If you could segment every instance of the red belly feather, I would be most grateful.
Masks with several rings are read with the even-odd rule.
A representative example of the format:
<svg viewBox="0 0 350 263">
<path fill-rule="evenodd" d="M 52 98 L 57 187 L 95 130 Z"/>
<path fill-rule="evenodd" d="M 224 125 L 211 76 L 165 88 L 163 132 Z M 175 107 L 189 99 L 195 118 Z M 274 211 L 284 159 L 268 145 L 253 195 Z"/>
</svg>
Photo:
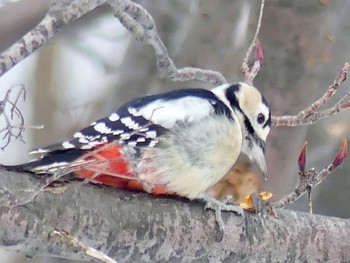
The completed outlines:
<svg viewBox="0 0 350 263">
<path fill-rule="evenodd" d="M 140 191 L 145 191 L 144 183 L 139 179 L 137 174 L 133 171 L 129 163 L 124 159 L 121 147 L 111 143 L 109 147 L 98 150 L 90 156 L 87 157 L 88 164 L 82 165 L 82 169 L 77 170 L 73 172 L 81 178 L 90 180 L 95 183 L 98 183 L 114 187 L 120 189 L 124 189 Z M 161 185 L 154 185 L 150 193 L 157 195 L 173 195 L 176 193 L 169 192 L 165 186 Z"/>
</svg>

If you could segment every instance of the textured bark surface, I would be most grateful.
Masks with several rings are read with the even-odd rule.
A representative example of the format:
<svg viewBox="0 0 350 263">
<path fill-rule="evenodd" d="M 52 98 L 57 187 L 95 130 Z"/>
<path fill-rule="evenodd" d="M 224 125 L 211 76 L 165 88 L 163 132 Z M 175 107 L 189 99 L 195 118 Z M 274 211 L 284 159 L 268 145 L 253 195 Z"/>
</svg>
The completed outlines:
<svg viewBox="0 0 350 263">
<path fill-rule="evenodd" d="M 338 262 L 350 261 L 349 238 L 350 222 L 346 220 L 281 210 L 277 211 L 278 219 L 270 216 L 266 217 L 248 214 L 244 223 L 239 224 L 243 218 L 230 214 L 225 214 L 226 229 L 223 241 L 219 244 L 216 239 L 218 235 L 212 211 L 203 212 L 203 203 L 182 199 L 159 197 L 152 197 L 147 194 L 124 191 L 92 185 L 72 187 L 60 195 L 47 192 L 40 193 L 34 201 L 22 206 L 14 207 L 10 209 L 4 205 L 15 193 L 23 195 L 21 191 L 37 184 L 38 179 L 23 173 L 11 173 L 1 169 L 0 180 L 0 247 L 30 255 L 45 255 L 81 259 L 89 259 L 78 249 L 71 246 L 54 234 L 54 230 L 63 230 L 74 236 L 82 243 L 100 250 L 119 262 L 300 262 L 323 262 L 327 261 Z"/>
</svg>

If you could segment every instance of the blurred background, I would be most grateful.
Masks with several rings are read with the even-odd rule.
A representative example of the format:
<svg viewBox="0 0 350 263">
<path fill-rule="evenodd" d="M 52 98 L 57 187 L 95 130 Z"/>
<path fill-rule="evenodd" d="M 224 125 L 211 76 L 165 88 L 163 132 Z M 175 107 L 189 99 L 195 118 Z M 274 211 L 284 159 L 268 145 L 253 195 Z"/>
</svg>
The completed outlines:
<svg viewBox="0 0 350 263">
<path fill-rule="evenodd" d="M 102 7 L 63 29 L 44 46 L 0 78 L 0 100 L 4 97 L 7 90 L 12 88 L 14 96 L 19 85 L 25 85 L 27 92 L 27 100 L 19 104 L 27 125 L 45 125 L 42 130 L 27 128 L 24 133 L 25 143 L 13 140 L 0 154 L 0 163 L 15 164 L 31 159 L 27 154 L 30 149 L 68 139 L 75 131 L 84 127 L 97 118 L 103 117 L 131 98 L 186 87 L 212 87 L 207 84 L 195 81 L 183 83 L 168 81 L 158 72 L 153 49 L 135 40 L 120 24 L 107 8 Z M 296 114 L 324 94 L 350 56 L 350 2 L 346 0 L 331 1 L 323 0 L 268 0 L 265 6 L 260 39 L 265 55 L 263 67 L 254 83 L 267 99 L 275 116 Z M 154 19 L 159 33 L 177 67 L 191 66 L 220 71 L 231 82 L 241 81 L 240 67 L 255 30 L 260 4 L 259 0 L 222 0 L 218 1 L 202 0 L 146 0 L 137 2 L 147 9 Z M 298 180 L 297 169 L 297 156 L 305 140 L 309 142 L 307 167 L 314 167 L 319 170 L 331 163 L 339 147 L 342 137 L 349 137 L 349 110 L 308 127 L 284 128 L 273 128 L 269 136 L 267 147 L 267 159 L 269 171 L 269 181 L 261 183 L 254 170 L 243 161 L 232 171 L 233 177 L 225 178 L 213 193 L 218 196 L 234 190 L 238 200 L 251 190 L 263 190 L 273 192 L 273 200 L 278 200 L 293 189 Z M 36 0 L 8 1 L 0 0 L 0 52 L 3 51 L 39 22 L 48 10 L 49 0 Z M 314 213 L 339 217 L 349 217 L 350 183 L 350 159 L 341 168 L 332 174 L 313 193 Z M 25 261 L 24 256 L 1 251 L 0 262 L 19 263 Z M 37 257 L 26 261 L 32 263 L 69 262 L 62 259 L 43 258 Z M 302 211 L 308 211 L 306 197 L 287 208 Z M 350 82 L 345 82 L 342 88 L 331 102 L 336 103 L 337 99 L 350 90 Z M 242 184 L 245 190 L 237 190 Z"/>
</svg>

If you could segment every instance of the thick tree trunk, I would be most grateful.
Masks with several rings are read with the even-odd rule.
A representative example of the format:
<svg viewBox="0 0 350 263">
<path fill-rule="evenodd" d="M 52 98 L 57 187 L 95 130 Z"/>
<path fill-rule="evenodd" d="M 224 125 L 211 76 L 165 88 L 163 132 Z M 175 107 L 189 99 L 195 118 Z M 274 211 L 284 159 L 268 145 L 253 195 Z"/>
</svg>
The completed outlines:
<svg viewBox="0 0 350 263">
<path fill-rule="evenodd" d="M 147 194 L 125 191 L 88 184 L 77 187 L 72 187 L 60 194 L 53 194 L 46 191 L 41 193 L 31 202 L 25 205 L 11 208 L 6 207 L 7 201 L 13 199 L 14 195 L 23 195 L 22 190 L 34 187 L 40 180 L 24 173 L 15 173 L 1 170 L 0 181 L 0 237 L 0 247 L 5 249 L 33 255 L 43 255 L 76 259 L 89 259 L 82 250 L 68 244 L 67 240 L 59 237 L 54 231 L 63 231 L 73 236 L 84 244 L 97 249 L 119 262 L 255 262 L 328 262 L 350 261 L 350 224 L 349 220 L 307 214 L 284 210 L 277 210 L 278 219 L 272 216 L 260 216 L 247 213 L 242 225 L 242 218 L 233 214 L 224 214 L 226 229 L 222 242 L 217 242 L 218 232 L 212 211 L 203 212 L 203 204 L 199 202 L 165 197 L 153 197 Z"/>
</svg>

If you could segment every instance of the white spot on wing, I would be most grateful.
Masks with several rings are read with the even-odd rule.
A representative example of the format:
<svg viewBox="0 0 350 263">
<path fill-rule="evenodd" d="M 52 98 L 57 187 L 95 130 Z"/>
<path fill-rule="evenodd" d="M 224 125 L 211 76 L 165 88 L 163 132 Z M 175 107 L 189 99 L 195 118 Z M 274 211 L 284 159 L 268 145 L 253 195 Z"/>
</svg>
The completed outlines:
<svg viewBox="0 0 350 263">
<path fill-rule="evenodd" d="M 50 150 L 49 149 L 45 149 L 39 148 L 39 149 L 32 150 L 32 151 L 28 153 L 30 154 L 35 154 L 42 153 L 46 153 Z"/>
<path fill-rule="evenodd" d="M 109 116 L 109 120 L 115 122 L 113 121 L 118 121 L 120 117 L 119 116 L 117 113 L 113 113 Z"/>
<path fill-rule="evenodd" d="M 101 141 L 92 141 L 87 144 L 92 147 L 93 147 L 97 145 L 101 144 Z M 83 147 L 82 145 L 81 147 Z"/>
<path fill-rule="evenodd" d="M 154 147 L 158 142 L 159 141 L 153 140 L 149 143 L 148 147 Z"/>
<path fill-rule="evenodd" d="M 156 138 L 157 136 L 157 135 L 156 131 L 150 131 L 146 132 L 146 137 L 149 138 Z"/>
<path fill-rule="evenodd" d="M 34 171 L 39 171 L 37 172 L 44 171 L 54 171 L 60 168 L 63 168 L 67 166 L 68 164 L 68 162 L 55 162 L 53 163 L 52 163 L 48 165 L 39 166 L 34 169 Z"/>
<path fill-rule="evenodd" d="M 89 141 L 87 140 L 88 139 L 83 137 L 79 139 L 79 142 L 82 143 L 89 143 Z"/>
<path fill-rule="evenodd" d="M 139 124 L 137 123 L 133 120 L 132 119 L 131 117 L 125 117 L 121 119 L 121 122 L 126 126 L 131 129 L 136 130 L 139 128 Z"/>
<path fill-rule="evenodd" d="M 121 130 L 115 130 L 114 132 L 113 130 L 113 135 L 118 135 L 123 133 L 125 131 Z"/>
<path fill-rule="evenodd" d="M 135 141 L 130 141 L 126 143 L 130 146 L 131 146 L 135 147 L 137 144 L 137 142 Z"/>
<path fill-rule="evenodd" d="M 130 114 L 136 117 L 143 115 L 136 109 L 132 107 L 129 107 L 128 110 Z"/>
<path fill-rule="evenodd" d="M 80 149 L 84 149 L 83 150 L 87 149 L 91 149 L 93 146 L 94 145 L 87 144 L 85 145 L 80 146 Z"/>
<path fill-rule="evenodd" d="M 127 139 L 131 138 L 130 137 L 130 134 L 128 133 L 124 133 L 122 134 L 121 134 L 120 138 L 124 140 Z"/>
<path fill-rule="evenodd" d="M 77 132 L 72 136 L 75 138 L 80 138 L 85 136 L 81 133 L 81 132 Z"/>
<path fill-rule="evenodd" d="M 147 140 L 143 137 L 139 137 L 138 139 L 137 137 L 137 142 L 144 142 Z"/>
<path fill-rule="evenodd" d="M 106 127 L 105 123 L 97 123 L 99 124 L 95 124 L 94 127 L 95 130 L 101 133 L 104 133 L 107 127 Z"/>
<path fill-rule="evenodd" d="M 66 149 L 70 149 L 75 148 L 75 145 L 74 145 L 68 141 L 66 141 L 62 143 L 62 146 Z"/>
<path fill-rule="evenodd" d="M 105 123 L 96 123 L 98 124 L 94 125 L 94 129 L 98 132 L 105 134 L 107 133 L 111 133 L 111 128 L 107 127 Z"/>
</svg>

